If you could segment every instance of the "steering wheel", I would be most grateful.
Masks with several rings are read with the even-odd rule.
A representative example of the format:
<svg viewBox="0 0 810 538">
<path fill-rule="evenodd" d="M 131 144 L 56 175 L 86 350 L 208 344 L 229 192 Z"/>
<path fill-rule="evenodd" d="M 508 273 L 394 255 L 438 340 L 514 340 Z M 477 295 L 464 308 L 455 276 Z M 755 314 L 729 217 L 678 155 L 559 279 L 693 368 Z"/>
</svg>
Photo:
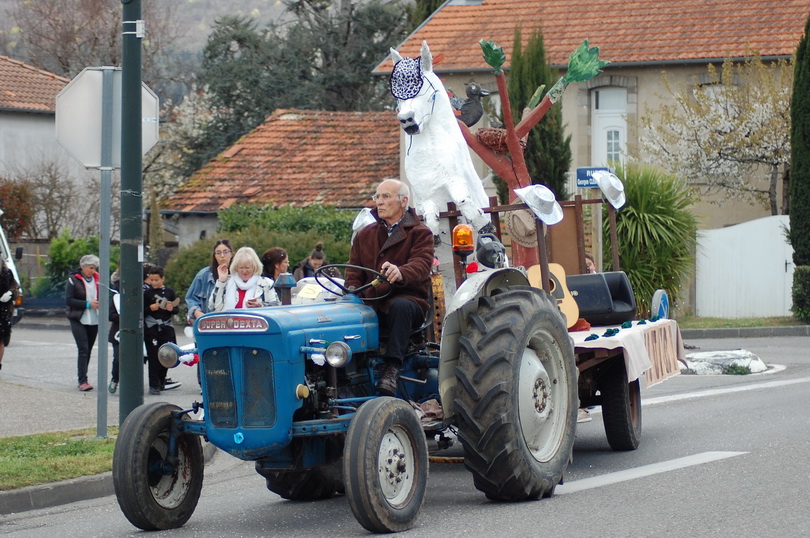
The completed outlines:
<svg viewBox="0 0 810 538">
<path fill-rule="evenodd" d="M 351 294 L 358 295 L 370 287 L 379 285 L 381 283 L 387 283 L 388 281 L 385 275 L 373 269 L 367 267 L 348 264 L 331 264 L 324 265 L 315 270 L 314 277 L 317 283 L 322 287 L 331 293 L 337 295 L 343 295 L 337 293 L 332 289 L 323 283 L 320 279 L 322 277 L 326 279 L 345 294 Z M 343 269 L 354 269 L 369 273 L 376 277 L 374 280 L 357 288 L 348 288 L 339 282 L 331 275 L 326 271 L 332 268 Z M 363 298 L 364 301 L 370 301 L 379 300 L 387 297 L 392 291 L 390 285 L 388 292 L 378 297 L 367 298 Z"/>
</svg>

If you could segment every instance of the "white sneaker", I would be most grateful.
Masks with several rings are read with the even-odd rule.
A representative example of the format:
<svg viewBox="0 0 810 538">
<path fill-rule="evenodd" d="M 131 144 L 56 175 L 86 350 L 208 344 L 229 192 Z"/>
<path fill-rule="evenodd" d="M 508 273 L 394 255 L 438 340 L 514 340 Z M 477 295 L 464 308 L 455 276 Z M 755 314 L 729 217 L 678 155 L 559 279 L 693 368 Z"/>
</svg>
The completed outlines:
<svg viewBox="0 0 810 538">
<path fill-rule="evenodd" d="M 577 423 L 581 423 L 588 422 L 592 421 L 592 417 L 590 417 L 588 409 L 583 408 L 578 409 Z"/>
<path fill-rule="evenodd" d="M 165 384 L 163 388 L 163 390 L 171 390 L 179 387 L 183 384 L 180 382 L 176 382 L 171 379 L 172 378 L 167 378 Z"/>
</svg>

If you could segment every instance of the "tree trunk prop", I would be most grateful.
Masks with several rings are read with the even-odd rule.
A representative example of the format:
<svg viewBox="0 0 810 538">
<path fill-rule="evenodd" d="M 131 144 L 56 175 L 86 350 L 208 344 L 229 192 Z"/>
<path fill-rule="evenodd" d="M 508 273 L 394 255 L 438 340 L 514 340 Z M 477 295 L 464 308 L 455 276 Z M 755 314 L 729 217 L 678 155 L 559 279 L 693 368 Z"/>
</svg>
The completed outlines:
<svg viewBox="0 0 810 538">
<path fill-rule="evenodd" d="M 570 82 L 580 82 L 589 80 L 600 73 L 602 68 L 610 62 L 598 60 L 599 47 L 590 48 L 586 39 L 569 58 L 567 73 L 545 94 L 538 106 L 526 108 L 520 122 L 515 126 L 509 101 L 507 84 L 502 67 L 506 59 L 502 47 L 496 45 L 491 41 L 479 41 L 485 61 L 495 70 L 496 81 L 502 104 L 508 154 L 501 154 L 481 142 L 469 129 L 466 125 L 459 121 L 459 126 L 468 145 L 493 171 L 507 183 L 510 193 L 509 201 L 514 204 L 517 198 L 514 192 L 516 188 L 525 187 L 533 183 L 529 175 L 520 140 L 528 135 L 529 131 L 543 118 L 546 113 L 561 97 Z M 512 264 L 528 267 L 537 263 L 539 259 L 537 248 L 529 248 L 513 243 L 512 248 Z"/>
</svg>

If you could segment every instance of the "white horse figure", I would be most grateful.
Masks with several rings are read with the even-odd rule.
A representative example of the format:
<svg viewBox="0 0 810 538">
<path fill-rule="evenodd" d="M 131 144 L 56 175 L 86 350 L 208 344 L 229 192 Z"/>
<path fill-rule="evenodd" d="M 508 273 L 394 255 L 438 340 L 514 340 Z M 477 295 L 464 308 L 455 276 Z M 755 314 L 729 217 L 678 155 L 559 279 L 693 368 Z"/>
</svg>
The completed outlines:
<svg viewBox="0 0 810 538">
<path fill-rule="evenodd" d="M 434 235 L 439 236 L 439 212 L 445 209 L 448 202 L 454 202 L 466 220 L 478 231 L 491 224 L 488 216 L 481 209 L 488 206 L 488 198 L 473 165 L 468 147 L 459 128 L 448 94 L 439 78 L 432 70 L 432 57 L 426 41 L 422 43 L 421 58 L 403 58 L 396 50 L 391 49 L 394 66 L 390 81 L 391 93 L 397 98 L 399 119 L 402 129 L 409 135 L 405 158 L 405 171 L 414 195 L 414 206 Z"/>
</svg>

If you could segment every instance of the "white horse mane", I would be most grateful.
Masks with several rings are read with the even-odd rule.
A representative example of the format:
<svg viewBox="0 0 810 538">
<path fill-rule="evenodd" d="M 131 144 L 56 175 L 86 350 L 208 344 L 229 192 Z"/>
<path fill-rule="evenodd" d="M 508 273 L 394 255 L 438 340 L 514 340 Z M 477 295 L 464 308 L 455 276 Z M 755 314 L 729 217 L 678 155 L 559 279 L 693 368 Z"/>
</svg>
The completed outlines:
<svg viewBox="0 0 810 538">
<path fill-rule="evenodd" d="M 439 235 L 439 212 L 446 209 L 447 202 L 454 202 L 466 220 L 478 231 L 490 223 L 490 218 L 481 210 L 489 205 L 482 183 L 473 165 L 469 150 L 460 129 L 446 90 L 440 79 L 432 70 L 432 58 L 427 42 L 423 41 L 420 59 L 404 58 L 392 48 L 391 53 L 395 68 L 391 76 L 391 91 L 397 99 L 399 123 L 408 136 L 404 165 L 406 175 L 414 196 L 413 205 L 418 213 L 424 216 L 425 222 L 435 236 Z"/>
</svg>

